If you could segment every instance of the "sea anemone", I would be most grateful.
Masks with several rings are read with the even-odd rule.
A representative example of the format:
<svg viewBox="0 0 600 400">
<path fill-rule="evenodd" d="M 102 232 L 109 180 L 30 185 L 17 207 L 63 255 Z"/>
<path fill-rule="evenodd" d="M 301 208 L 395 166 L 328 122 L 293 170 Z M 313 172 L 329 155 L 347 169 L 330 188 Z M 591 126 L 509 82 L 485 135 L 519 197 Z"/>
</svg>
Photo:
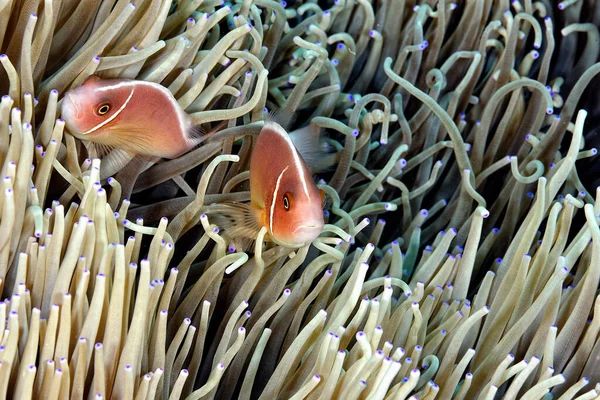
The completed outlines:
<svg viewBox="0 0 600 400">
<path fill-rule="evenodd" d="M 5 300 L 0 303 L 0 398 L 19 399 L 397 399 L 600 399 L 600 268 L 600 195 L 595 144 L 599 111 L 594 97 L 599 51 L 600 6 L 592 1 L 419 1 L 411 0 L 291 2 L 266 0 L 107 1 L 0 0 L 0 178 L 0 287 Z M 214 217 L 225 203 L 249 201 L 248 171 L 253 145 L 268 112 L 285 108 L 296 116 L 290 128 L 320 131 L 335 162 L 314 177 L 325 194 L 325 227 L 320 237 L 296 250 L 266 241 L 264 228 L 250 246 L 236 247 Z M 118 149 L 101 158 L 68 131 L 59 113 L 64 92 L 82 84 L 90 75 L 151 81 L 167 87 L 184 110 L 208 132 L 222 122 L 226 127 L 206 136 L 198 147 L 173 160 L 152 160 L 136 155 L 111 170 Z"/>
</svg>

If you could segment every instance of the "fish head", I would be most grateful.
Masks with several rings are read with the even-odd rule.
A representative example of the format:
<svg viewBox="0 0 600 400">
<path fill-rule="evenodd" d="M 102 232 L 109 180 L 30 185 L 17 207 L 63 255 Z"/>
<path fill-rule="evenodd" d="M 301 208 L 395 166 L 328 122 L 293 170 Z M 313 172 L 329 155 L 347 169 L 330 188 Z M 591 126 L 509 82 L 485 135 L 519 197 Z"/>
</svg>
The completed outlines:
<svg viewBox="0 0 600 400">
<path fill-rule="evenodd" d="M 314 240 L 322 233 L 324 225 L 323 204 L 323 192 L 317 188 L 313 181 L 301 182 L 289 171 L 285 171 L 281 178 L 279 187 L 274 196 L 271 213 L 270 231 L 273 241 L 281 245 L 294 248 L 299 247 Z"/>
<path fill-rule="evenodd" d="M 124 107 L 131 97 L 132 90 L 127 83 L 127 80 L 119 79 L 104 80 L 92 75 L 80 86 L 66 92 L 61 105 L 61 116 L 70 132 L 84 139 L 87 135 L 100 133 L 102 128 L 112 123 L 116 123 L 120 109 Z"/>
</svg>

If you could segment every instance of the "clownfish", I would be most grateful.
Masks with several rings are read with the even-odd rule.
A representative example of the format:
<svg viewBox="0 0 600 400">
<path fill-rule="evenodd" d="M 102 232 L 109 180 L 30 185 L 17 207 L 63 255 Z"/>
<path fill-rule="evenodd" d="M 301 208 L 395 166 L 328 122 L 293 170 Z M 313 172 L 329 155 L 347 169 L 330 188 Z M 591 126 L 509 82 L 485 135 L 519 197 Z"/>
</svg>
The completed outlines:
<svg viewBox="0 0 600 400">
<path fill-rule="evenodd" d="M 216 205 L 212 219 L 235 242 L 239 242 L 234 247 L 239 246 L 240 237 L 253 239 L 264 226 L 267 231 L 266 239 L 287 248 L 297 248 L 316 239 L 322 233 L 324 226 L 324 216 L 323 211 L 324 193 L 314 182 L 311 171 L 297 146 L 308 153 L 307 159 L 322 153 L 313 134 L 309 132 L 310 126 L 288 134 L 286 130 L 278 123 L 268 119 L 262 128 L 251 154 L 249 183 L 251 200 L 250 204 L 240 203 Z"/>
<path fill-rule="evenodd" d="M 115 149 L 123 150 L 131 155 L 140 155 L 150 157 L 175 158 L 190 150 L 200 143 L 203 133 L 190 116 L 181 108 L 172 94 L 168 89 L 157 83 L 125 79 L 102 79 L 92 74 L 81 86 L 66 92 L 61 105 L 61 114 L 68 130 L 76 137 L 90 143 L 100 154 L 105 154 Z"/>
</svg>

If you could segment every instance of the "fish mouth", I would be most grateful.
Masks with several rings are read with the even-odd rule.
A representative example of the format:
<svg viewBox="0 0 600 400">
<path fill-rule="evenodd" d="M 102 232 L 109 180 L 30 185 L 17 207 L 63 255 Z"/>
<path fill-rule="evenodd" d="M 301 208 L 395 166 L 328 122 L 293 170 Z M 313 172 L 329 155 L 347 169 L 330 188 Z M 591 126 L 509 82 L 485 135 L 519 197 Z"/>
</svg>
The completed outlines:
<svg viewBox="0 0 600 400">
<path fill-rule="evenodd" d="M 296 233 L 300 231 L 312 230 L 316 229 L 320 229 L 323 227 L 323 223 L 317 221 L 306 224 L 303 224 L 295 228 L 293 232 Z"/>
</svg>

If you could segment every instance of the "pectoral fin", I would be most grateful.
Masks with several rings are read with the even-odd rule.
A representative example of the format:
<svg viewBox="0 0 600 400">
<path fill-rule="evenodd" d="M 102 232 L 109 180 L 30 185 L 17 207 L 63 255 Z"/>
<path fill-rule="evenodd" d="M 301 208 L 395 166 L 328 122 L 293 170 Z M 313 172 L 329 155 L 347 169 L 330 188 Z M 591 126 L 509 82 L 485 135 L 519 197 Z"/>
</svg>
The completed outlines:
<svg viewBox="0 0 600 400">
<path fill-rule="evenodd" d="M 247 250 L 247 245 L 253 243 L 262 227 L 260 223 L 259 211 L 250 205 L 242 203 L 223 203 L 210 205 L 204 213 L 207 214 L 209 222 L 216 225 L 219 229 L 223 231 L 223 236 L 232 242 L 236 243 L 236 249 L 240 247 L 239 243 L 245 242 L 243 246 Z"/>
</svg>

